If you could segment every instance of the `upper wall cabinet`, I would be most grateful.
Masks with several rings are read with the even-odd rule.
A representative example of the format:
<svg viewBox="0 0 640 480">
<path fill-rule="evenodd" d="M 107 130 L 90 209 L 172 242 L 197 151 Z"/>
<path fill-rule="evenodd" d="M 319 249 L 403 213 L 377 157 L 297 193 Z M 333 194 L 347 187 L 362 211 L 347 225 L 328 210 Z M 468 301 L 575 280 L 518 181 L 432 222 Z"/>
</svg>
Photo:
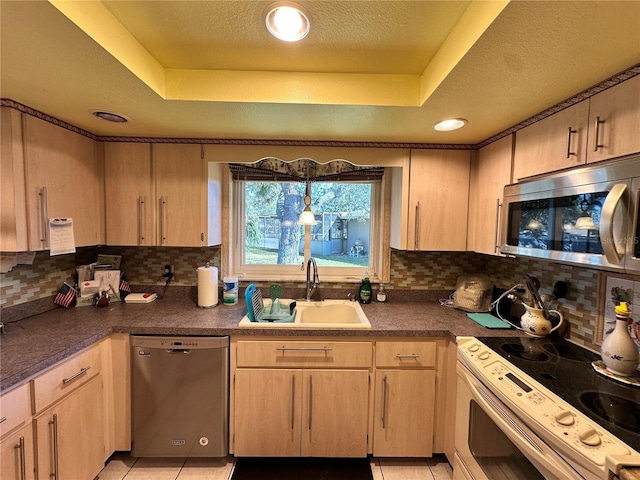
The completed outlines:
<svg viewBox="0 0 640 480">
<path fill-rule="evenodd" d="M 410 158 L 404 168 L 392 168 L 391 234 L 390 247 L 405 250 L 462 251 L 466 250 L 470 162 L 470 152 L 465 150 L 412 150 Z"/>
<path fill-rule="evenodd" d="M 640 151 L 640 75 L 639 75 L 590 98 L 590 109 L 589 116 L 590 126 L 587 159 L 589 163 L 634 153 Z"/>
<path fill-rule="evenodd" d="M 511 164 L 513 137 L 510 135 L 486 146 L 479 150 L 478 154 L 472 161 L 471 167 L 468 228 L 468 250 L 488 254 L 498 254 L 502 201 L 504 186 L 511 183 Z"/>
<path fill-rule="evenodd" d="M 103 158 L 102 151 L 97 142 L 89 138 L 28 115 L 23 115 L 23 130 L 24 154 L 26 185 L 26 201 L 28 221 L 28 250 L 47 250 L 50 245 L 48 222 L 49 218 L 73 218 L 74 236 L 76 246 L 90 246 L 104 243 L 104 207 Z"/>
<path fill-rule="evenodd" d="M 105 175 L 107 245 L 152 246 L 200 246 L 219 245 L 221 240 L 220 217 L 220 166 L 209 164 L 203 159 L 203 151 L 200 145 L 192 144 L 111 143 L 105 143 Z"/>
<path fill-rule="evenodd" d="M 586 161 L 587 131 L 589 106 L 589 102 L 586 100 L 563 110 L 556 114 L 539 121 L 516 132 L 516 136 L 513 177 L 515 181 L 528 177 L 552 171 L 583 165 Z"/>
<path fill-rule="evenodd" d="M 640 75 L 633 78 L 516 132 L 513 181 L 536 175 L 620 156 L 640 151 L 640 137 L 637 132 L 640 121 Z"/>
<path fill-rule="evenodd" d="M 151 143 L 123 143 L 109 142 L 104 144 L 105 152 L 105 184 L 106 206 L 106 244 L 111 245 L 134 246 L 148 246 L 156 244 L 155 231 L 155 196 L 152 181 L 151 154 Z"/>
<path fill-rule="evenodd" d="M 28 251 L 26 200 L 24 178 L 24 166 L 22 136 L 22 115 L 17 110 L 2 107 L 0 125 L 1 129 L 0 160 L 0 178 L 1 182 L 0 201 L 0 251 L 7 252 Z"/>
</svg>

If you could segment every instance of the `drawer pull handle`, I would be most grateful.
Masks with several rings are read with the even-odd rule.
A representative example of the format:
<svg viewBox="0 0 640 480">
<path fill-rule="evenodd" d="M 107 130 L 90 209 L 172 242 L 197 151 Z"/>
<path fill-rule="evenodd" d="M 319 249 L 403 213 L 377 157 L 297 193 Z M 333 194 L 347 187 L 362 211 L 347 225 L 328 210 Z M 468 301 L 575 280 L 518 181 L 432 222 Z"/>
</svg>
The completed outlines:
<svg viewBox="0 0 640 480">
<path fill-rule="evenodd" d="M 333 350 L 332 348 L 328 347 L 286 347 L 282 346 L 284 347 L 277 347 L 276 350 L 285 352 L 286 351 L 317 351 L 328 352 Z"/>
<path fill-rule="evenodd" d="M 65 385 L 71 382 L 80 376 L 86 373 L 92 367 L 88 366 L 83 368 L 79 371 L 73 375 L 67 378 L 62 380 L 63 385 Z"/>
<path fill-rule="evenodd" d="M 400 360 L 407 359 L 416 359 L 416 360 L 421 356 L 418 354 L 396 354 L 396 358 Z"/>
<path fill-rule="evenodd" d="M 7 419 L 7 417 L 3 417 L 1 418 L 0 419 L 0 423 L 2 423 L 6 421 Z"/>
</svg>

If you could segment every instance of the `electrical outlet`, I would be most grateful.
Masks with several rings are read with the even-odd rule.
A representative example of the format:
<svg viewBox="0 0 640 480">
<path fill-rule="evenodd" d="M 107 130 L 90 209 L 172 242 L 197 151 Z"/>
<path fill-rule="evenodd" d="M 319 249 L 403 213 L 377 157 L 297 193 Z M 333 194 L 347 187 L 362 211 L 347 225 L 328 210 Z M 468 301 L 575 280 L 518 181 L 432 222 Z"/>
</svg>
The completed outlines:
<svg viewBox="0 0 640 480">
<path fill-rule="evenodd" d="M 166 283 L 168 284 L 172 279 L 175 280 L 175 274 L 174 269 L 172 264 L 165 264 L 164 267 L 164 272 L 162 276 L 162 277 L 166 278 Z"/>
</svg>

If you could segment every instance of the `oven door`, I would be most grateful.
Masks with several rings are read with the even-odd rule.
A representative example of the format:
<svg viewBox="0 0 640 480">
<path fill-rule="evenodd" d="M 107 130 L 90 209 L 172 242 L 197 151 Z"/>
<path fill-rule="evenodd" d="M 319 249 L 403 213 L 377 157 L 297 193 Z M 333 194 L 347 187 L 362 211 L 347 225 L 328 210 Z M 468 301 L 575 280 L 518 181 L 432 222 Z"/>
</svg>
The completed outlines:
<svg viewBox="0 0 640 480">
<path fill-rule="evenodd" d="M 461 364 L 457 364 L 457 393 L 456 408 L 454 478 L 458 480 L 523 480 L 580 480 L 584 479 L 573 468 L 535 434 Z"/>
</svg>

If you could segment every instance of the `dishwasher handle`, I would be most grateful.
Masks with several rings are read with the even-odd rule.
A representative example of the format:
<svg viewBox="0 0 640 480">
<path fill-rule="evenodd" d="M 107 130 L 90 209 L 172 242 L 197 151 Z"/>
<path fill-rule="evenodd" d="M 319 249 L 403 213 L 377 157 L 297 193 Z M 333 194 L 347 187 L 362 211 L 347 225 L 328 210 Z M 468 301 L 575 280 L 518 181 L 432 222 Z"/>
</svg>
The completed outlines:
<svg viewBox="0 0 640 480">
<path fill-rule="evenodd" d="M 191 349 L 173 348 L 175 349 L 166 349 L 166 352 L 173 355 L 174 354 L 189 354 L 191 351 Z"/>
</svg>

